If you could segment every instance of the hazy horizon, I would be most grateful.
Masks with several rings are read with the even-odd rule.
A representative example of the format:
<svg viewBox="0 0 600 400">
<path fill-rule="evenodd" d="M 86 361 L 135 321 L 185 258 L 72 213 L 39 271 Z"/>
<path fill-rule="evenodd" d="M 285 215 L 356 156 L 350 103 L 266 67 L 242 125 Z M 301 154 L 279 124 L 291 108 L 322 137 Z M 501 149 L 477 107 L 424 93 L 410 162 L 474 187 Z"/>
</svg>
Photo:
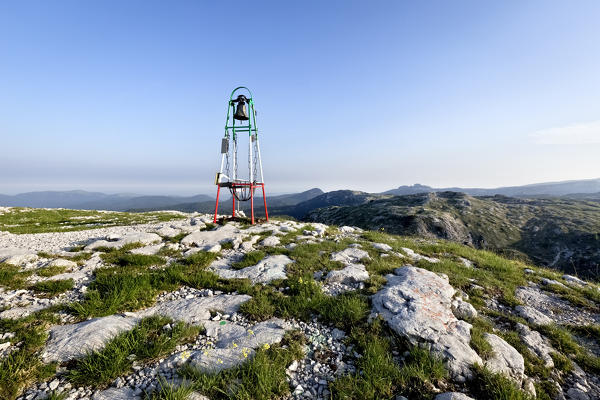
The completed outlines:
<svg viewBox="0 0 600 400">
<path fill-rule="evenodd" d="M 288 191 L 279 191 L 267 192 L 267 197 L 270 195 L 278 195 L 298 193 L 314 189 L 320 189 L 325 192 L 337 190 L 355 190 L 373 193 L 378 193 L 397 188 L 401 186 L 408 186 L 419 185 L 428 186 L 436 189 L 443 188 L 481 189 L 493 189 L 507 187 L 557 183 L 562 183 L 576 181 L 595 180 L 599 180 L 600 178 L 589 178 L 585 179 L 581 179 L 557 181 L 532 182 L 521 185 L 508 185 L 488 187 L 478 186 L 479 187 L 458 185 L 440 186 L 429 185 L 425 183 L 415 183 L 398 185 L 374 191 L 365 190 L 360 188 L 352 187 L 345 187 L 325 188 L 316 186 L 312 187 L 300 188 Z M 216 187 L 213 191 L 203 192 L 171 192 L 166 190 L 160 191 L 116 191 L 95 189 L 77 188 L 70 188 L 59 189 L 51 188 L 36 190 L 30 190 L 11 192 L 0 192 L 3 195 L 14 195 L 33 192 L 61 192 L 74 191 L 97 192 L 103 193 L 109 195 L 130 195 L 153 196 L 159 196 L 163 195 L 184 197 L 196 195 L 207 195 L 215 197 L 216 191 Z"/>
<path fill-rule="evenodd" d="M 351 189 L 378 192 L 418 182 L 428 186 L 492 188 L 553 181 L 592 179 L 600 176 L 600 45 L 600 2 L 510 1 L 496 3 L 431 1 L 414 3 L 390 1 L 366 2 L 239 3 L 233 7 L 221 3 L 137 1 L 80 2 L 68 0 L 0 3 L 0 88 L 0 194 L 47 190 L 79 190 L 149 194 L 213 194 L 213 181 L 220 162 L 220 146 L 229 92 L 238 85 L 250 86 L 256 103 L 267 193 L 289 193 L 317 187 L 323 190 Z"/>
</svg>

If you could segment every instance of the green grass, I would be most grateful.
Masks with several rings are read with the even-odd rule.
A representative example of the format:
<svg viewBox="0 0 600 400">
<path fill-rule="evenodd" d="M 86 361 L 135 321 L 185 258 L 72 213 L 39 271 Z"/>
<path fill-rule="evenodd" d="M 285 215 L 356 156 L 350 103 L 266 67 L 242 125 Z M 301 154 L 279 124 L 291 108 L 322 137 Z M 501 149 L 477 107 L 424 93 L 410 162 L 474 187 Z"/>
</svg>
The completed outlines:
<svg viewBox="0 0 600 400">
<path fill-rule="evenodd" d="M 514 382 L 504 375 L 493 373 L 481 366 L 475 364 L 474 369 L 474 379 L 468 382 L 472 397 L 479 399 L 500 400 L 533 400 L 533 398 L 518 388 Z"/>
<path fill-rule="evenodd" d="M 102 268 L 95 271 L 95 279 L 90 285 L 84 300 L 70 305 L 71 311 L 82 319 L 93 317 L 110 315 L 117 312 L 132 311 L 152 305 L 159 292 L 167 290 L 173 290 L 182 285 L 186 285 L 197 288 L 217 286 L 218 276 L 204 269 L 216 256 L 212 253 L 200 252 L 161 269 L 157 268 L 148 268 L 148 265 L 154 265 L 164 263 L 164 258 L 156 256 L 138 256 L 116 251 L 103 255 L 120 266 Z"/>
<path fill-rule="evenodd" d="M 600 374 L 600 358 L 592 354 L 578 343 L 574 338 L 569 328 L 556 325 L 548 325 L 544 326 L 538 326 L 538 328 L 545 336 L 549 338 L 554 348 L 559 352 L 573 359 L 581 368 L 587 372 L 595 374 Z M 594 328 L 592 328 L 592 335 L 594 331 Z"/>
<path fill-rule="evenodd" d="M 185 381 L 181 384 L 176 384 L 166 381 L 162 376 L 159 380 L 159 388 L 156 390 L 145 396 L 145 400 L 185 400 L 195 391 L 193 387 L 186 382 Z"/>
<path fill-rule="evenodd" d="M 73 288 L 74 284 L 73 279 L 67 279 L 63 280 L 50 280 L 38 282 L 31 286 L 34 291 L 39 293 L 43 293 L 49 296 L 57 295 L 58 294 L 63 293 Z"/>
<path fill-rule="evenodd" d="M 266 257 L 266 252 L 259 250 L 255 250 L 257 251 L 252 251 L 247 253 L 243 256 L 242 260 L 231 264 L 231 267 L 236 270 L 242 269 L 247 267 L 256 265 L 263 259 Z"/>
<path fill-rule="evenodd" d="M 63 273 L 67 270 L 67 267 L 63 266 L 47 266 L 49 267 L 45 267 L 37 269 L 36 272 L 37 275 L 43 277 L 49 277 L 57 275 Z"/>
<path fill-rule="evenodd" d="M 179 322 L 175 323 L 169 331 L 162 327 L 173 322 L 170 318 L 154 316 L 142 319 L 132 330 L 120 334 L 108 342 L 102 350 L 89 353 L 83 358 L 75 361 L 74 367 L 69 372 L 68 377 L 71 382 L 78 385 L 91 385 L 95 387 L 102 387 L 116 378 L 130 371 L 134 360 L 130 356 L 135 354 L 135 360 L 139 362 L 147 362 L 158 358 L 173 351 L 176 345 L 191 340 L 197 336 L 201 329 L 197 326 L 192 326 Z"/>
<path fill-rule="evenodd" d="M 4 287 L 8 289 L 22 289 L 27 287 L 26 278 L 31 275 L 31 271 L 21 271 L 19 267 L 12 265 L 4 263 L 0 263 L 0 286 Z"/>
<path fill-rule="evenodd" d="M 203 373 L 193 368 L 188 366 L 180 371 L 183 376 L 191 380 L 193 387 L 206 396 L 213 400 L 230 399 L 248 400 L 252 399 L 256 400 L 279 399 L 289 394 L 290 389 L 286 374 L 286 368 L 295 360 L 302 358 L 304 354 L 302 348 L 304 341 L 303 336 L 296 332 L 288 332 L 280 344 L 271 346 L 267 349 L 259 348 L 253 358 L 241 365 L 232 369 L 222 371 L 217 374 Z"/>
<path fill-rule="evenodd" d="M 357 362 L 358 373 L 342 376 L 330 384 L 333 399 L 353 399 L 376 400 L 386 398 L 393 398 L 395 394 L 401 394 L 411 399 L 431 399 L 433 394 L 431 390 L 432 384 L 436 384 L 442 380 L 447 379 L 448 373 L 440 360 L 434 357 L 426 350 L 416 347 L 411 348 L 408 356 L 402 366 L 395 363 L 391 356 L 389 342 L 378 336 L 371 336 L 366 343 L 361 357 Z"/>
<path fill-rule="evenodd" d="M 49 209 L 36 209 L 16 207 L 0 215 L 0 230 L 18 234 L 31 233 L 76 231 L 104 227 L 159 222 L 186 218 L 178 213 L 160 212 L 136 213 L 120 212 L 104 212 L 81 210 Z"/>
<path fill-rule="evenodd" d="M 14 400 L 24 388 L 34 382 L 38 382 L 53 375 L 56 368 L 55 364 L 43 365 L 39 358 L 39 352 L 46 342 L 47 336 L 47 328 L 51 325 L 59 322 L 50 309 L 46 309 L 21 319 L 0 319 L 0 333 L 9 332 L 15 332 L 15 337 L 11 339 L 11 343 L 21 343 L 18 349 L 0 360 L 0 400 Z"/>
</svg>

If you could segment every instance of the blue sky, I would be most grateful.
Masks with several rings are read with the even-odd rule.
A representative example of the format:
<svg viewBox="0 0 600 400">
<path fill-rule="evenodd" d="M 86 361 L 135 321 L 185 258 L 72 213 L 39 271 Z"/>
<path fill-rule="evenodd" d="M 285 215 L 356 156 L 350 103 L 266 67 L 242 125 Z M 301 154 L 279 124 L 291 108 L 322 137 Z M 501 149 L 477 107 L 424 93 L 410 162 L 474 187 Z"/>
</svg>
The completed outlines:
<svg viewBox="0 0 600 400">
<path fill-rule="evenodd" d="M 600 177 L 600 1 L 420 1 L 242 2 L 186 1 L 15 1 L 0 2 L 0 193 L 46 190 L 86 189 L 109 192 L 213 194 L 212 180 L 221 160 L 219 152 L 229 91 L 241 84 L 251 88 L 256 102 L 267 190 L 287 192 L 311 188 L 380 191 L 415 182 L 437 186 L 490 187 L 548 181 Z"/>
</svg>

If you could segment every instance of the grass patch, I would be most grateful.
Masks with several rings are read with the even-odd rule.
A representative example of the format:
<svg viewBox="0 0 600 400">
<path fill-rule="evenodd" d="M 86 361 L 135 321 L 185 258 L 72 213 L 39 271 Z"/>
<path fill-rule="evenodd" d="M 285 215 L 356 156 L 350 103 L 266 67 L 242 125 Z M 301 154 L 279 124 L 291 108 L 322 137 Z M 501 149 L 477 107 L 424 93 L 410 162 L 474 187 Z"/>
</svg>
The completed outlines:
<svg viewBox="0 0 600 400">
<path fill-rule="evenodd" d="M 167 262 L 163 257 L 155 255 L 149 255 L 137 254 L 125 253 L 118 251 L 119 252 L 106 253 L 101 255 L 101 257 L 105 262 L 123 267 L 127 267 L 132 266 L 142 267 L 158 265 L 163 265 Z"/>
<path fill-rule="evenodd" d="M 57 275 L 63 273 L 67 270 L 67 267 L 63 266 L 47 266 L 49 267 L 45 267 L 37 269 L 36 272 L 37 275 L 43 277 L 49 277 Z"/>
<path fill-rule="evenodd" d="M 179 384 L 174 384 L 173 382 L 169 382 L 165 379 L 159 376 L 159 388 L 151 393 L 145 396 L 145 400 L 185 400 L 195 391 L 193 387 L 186 382 Z"/>
<path fill-rule="evenodd" d="M 570 357 L 587 372 L 595 374 L 600 374 L 600 358 L 591 354 L 583 347 L 576 342 L 568 328 L 563 327 L 556 325 L 547 325 L 545 326 L 538 326 L 538 328 L 543 334 L 549 338 L 554 348 L 559 352 Z"/>
<path fill-rule="evenodd" d="M 239 366 L 232 369 L 222 371 L 217 374 L 203 373 L 189 366 L 184 368 L 179 372 L 185 377 L 191 379 L 194 388 L 205 395 L 214 400 L 227 399 L 236 399 L 245 400 L 252 399 L 261 400 L 282 398 L 289 394 L 290 390 L 286 374 L 286 369 L 293 360 L 301 359 L 304 355 L 302 348 L 304 341 L 303 334 L 296 332 L 287 332 L 280 344 L 271 346 L 267 348 L 262 347 L 257 350 L 255 356 L 250 360 Z"/>
<path fill-rule="evenodd" d="M 149 223 L 153 223 L 186 218 L 178 213 L 164 212 L 149 212 L 141 213 L 119 212 L 104 212 L 85 210 L 47 209 L 40 209 L 16 207 L 0 215 L 0 230 L 18 234 L 31 233 L 76 231 L 103 227 Z"/>
<path fill-rule="evenodd" d="M 245 254 L 243 258 L 239 261 L 231 264 L 231 269 L 239 270 L 247 267 L 256 265 L 263 259 L 266 257 L 266 252 L 259 250 L 255 250 L 257 251 L 252 251 Z"/>
<path fill-rule="evenodd" d="M 427 350 L 416 347 L 412 348 L 402 367 L 395 363 L 391 356 L 389 341 L 378 336 L 369 336 L 363 350 L 362 357 L 357 360 L 358 373 L 342 376 L 330 384 L 333 399 L 356 399 L 375 400 L 385 398 L 393 398 L 395 394 L 401 394 L 412 399 L 428 399 L 432 397 L 432 383 L 436 385 L 439 381 L 447 378 L 448 373 L 440 360 L 432 356 Z"/>
<path fill-rule="evenodd" d="M 135 361 L 146 362 L 153 360 L 174 350 L 176 345 L 191 340 L 201 331 L 200 327 L 187 325 L 182 322 L 174 323 L 171 330 L 162 329 L 166 325 L 174 322 L 169 318 L 157 316 L 143 318 L 136 327 L 129 331 L 120 334 L 107 343 L 103 350 L 89 353 L 83 358 L 75 361 L 74 366 L 69 372 L 68 378 L 72 382 L 79 385 L 91 385 L 97 387 L 103 386 L 119 376 L 129 372 L 134 361 L 130 355 L 135 355 Z"/>
<path fill-rule="evenodd" d="M 73 279 L 67 279 L 63 280 L 52 280 L 42 281 L 35 284 L 31 286 L 31 289 L 39 293 L 43 293 L 49 296 L 56 295 L 67 291 L 73 288 L 74 284 Z"/>
<path fill-rule="evenodd" d="M 120 252 L 104 254 L 120 266 L 97 269 L 95 273 L 95 279 L 90 285 L 83 302 L 70 304 L 71 311 L 83 319 L 90 317 L 103 316 L 125 311 L 131 311 L 152 305 L 159 292 L 167 290 L 173 290 L 182 285 L 186 285 L 197 288 L 204 288 L 217 286 L 218 276 L 209 271 L 205 271 L 206 266 L 217 256 L 212 253 L 200 252 L 179 261 L 163 269 L 153 269 L 147 268 L 148 264 L 154 265 L 160 260 L 165 261 L 161 257 L 153 256 L 134 257 Z"/>
<path fill-rule="evenodd" d="M 20 267 L 9 264 L 4 263 L 0 263 L 0 285 L 8 289 L 22 289 L 27 287 L 26 278 L 31 275 L 31 271 L 20 271 Z"/>
<path fill-rule="evenodd" d="M 518 388 L 514 382 L 504 375 L 493 373 L 478 364 L 473 367 L 474 379 L 469 382 L 470 391 L 473 396 L 478 399 L 503 400 L 533 400 L 533 398 Z"/>
<path fill-rule="evenodd" d="M 57 368 L 55 364 L 43 365 L 39 358 L 39 352 L 46 342 L 47 336 L 47 329 L 50 324 L 59 322 L 50 309 L 46 309 L 21 319 L 0 319 L 0 332 L 15 332 L 15 337 L 11 339 L 11 343 L 21 343 L 18 349 L 0 360 L 0 400 L 12 400 L 18 396 L 24 388 L 33 383 L 52 376 Z"/>
</svg>

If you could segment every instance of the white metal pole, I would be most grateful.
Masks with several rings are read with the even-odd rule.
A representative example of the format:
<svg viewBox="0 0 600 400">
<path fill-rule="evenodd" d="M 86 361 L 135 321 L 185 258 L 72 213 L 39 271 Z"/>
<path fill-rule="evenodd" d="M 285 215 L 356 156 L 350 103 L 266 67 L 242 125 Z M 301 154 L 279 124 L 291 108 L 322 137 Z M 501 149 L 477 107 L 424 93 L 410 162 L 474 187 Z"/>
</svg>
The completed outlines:
<svg viewBox="0 0 600 400">
<path fill-rule="evenodd" d="M 258 138 L 257 134 L 255 139 L 256 141 L 256 147 L 258 156 L 258 160 L 260 172 L 260 176 L 261 180 L 260 183 L 264 183 L 264 180 L 262 162 Z"/>
</svg>

